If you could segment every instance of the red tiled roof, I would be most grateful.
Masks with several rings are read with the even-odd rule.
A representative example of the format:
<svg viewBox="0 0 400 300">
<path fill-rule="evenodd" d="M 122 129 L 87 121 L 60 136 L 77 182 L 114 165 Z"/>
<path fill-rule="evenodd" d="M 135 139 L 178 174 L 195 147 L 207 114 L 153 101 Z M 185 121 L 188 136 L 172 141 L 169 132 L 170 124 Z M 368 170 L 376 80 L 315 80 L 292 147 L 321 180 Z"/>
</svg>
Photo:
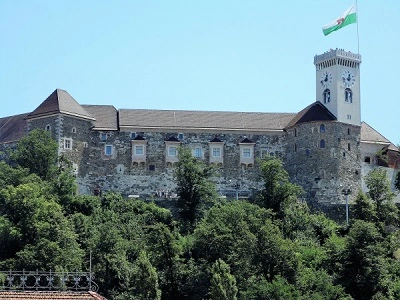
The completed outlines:
<svg viewBox="0 0 400 300">
<path fill-rule="evenodd" d="M 28 300 L 41 299 L 46 300 L 46 299 L 50 300 L 54 299 L 55 300 L 94 300 L 92 299 L 101 300 L 105 300 L 107 299 L 94 292 L 77 292 L 55 291 L 0 291 L 0 299 L 15 300 Z"/>
</svg>

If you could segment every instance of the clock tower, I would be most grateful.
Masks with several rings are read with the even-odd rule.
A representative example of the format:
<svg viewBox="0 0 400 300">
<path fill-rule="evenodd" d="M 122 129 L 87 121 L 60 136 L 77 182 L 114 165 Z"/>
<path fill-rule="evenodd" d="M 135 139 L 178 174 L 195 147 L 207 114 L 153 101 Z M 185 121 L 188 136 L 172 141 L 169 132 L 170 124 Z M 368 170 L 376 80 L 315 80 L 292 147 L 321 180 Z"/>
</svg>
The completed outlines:
<svg viewBox="0 0 400 300">
<path fill-rule="evenodd" d="M 314 63 L 316 67 L 316 100 L 320 102 L 336 117 L 339 122 L 361 126 L 360 91 L 360 73 L 361 55 L 350 52 L 347 52 L 342 49 L 335 49 L 314 57 Z"/>
</svg>

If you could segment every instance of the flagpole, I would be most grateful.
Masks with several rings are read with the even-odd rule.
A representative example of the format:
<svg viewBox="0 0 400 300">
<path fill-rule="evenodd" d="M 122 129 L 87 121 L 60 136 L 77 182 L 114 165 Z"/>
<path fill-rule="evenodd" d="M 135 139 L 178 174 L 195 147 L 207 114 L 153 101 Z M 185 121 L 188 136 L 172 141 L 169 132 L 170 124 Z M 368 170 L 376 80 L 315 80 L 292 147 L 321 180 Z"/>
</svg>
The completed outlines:
<svg viewBox="0 0 400 300">
<path fill-rule="evenodd" d="M 357 23 L 356 21 L 357 25 L 357 40 L 358 54 L 360 54 L 359 49 L 359 24 L 358 26 L 359 22 L 359 19 L 358 6 L 357 0 L 356 1 L 356 9 Z"/>
</svg>

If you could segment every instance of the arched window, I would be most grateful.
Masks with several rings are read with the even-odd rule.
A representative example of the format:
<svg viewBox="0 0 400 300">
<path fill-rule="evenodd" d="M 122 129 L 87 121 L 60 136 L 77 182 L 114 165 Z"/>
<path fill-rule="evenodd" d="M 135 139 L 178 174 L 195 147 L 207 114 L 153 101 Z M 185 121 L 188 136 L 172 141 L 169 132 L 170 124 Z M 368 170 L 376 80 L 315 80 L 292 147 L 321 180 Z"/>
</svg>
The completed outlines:
<svg viewBox="0 0 400 300">
<path fill-rule="evenodd" d="M 351 89 L 347 88 L 345 90 L 345 101 L 351 103 L 352 103 L 352 93 Z"/>
<path fill-rule="evenodd" d="M 51 127 L 50 124 L 47 124 L 45 128 L 46 131 L 51 131 Z"/>
<path fill-rule="evenodd" d="M 324 101 L 325 104 L 330 102 L 330 91 L 329 89 L 325 89 L 323 93 L 323 97 Z"/>
<path fill-rule="evenodd" d="M 295 142 L 294 147 L 294 152 L 298 151 L 297 150 L 297 144 Z"/>
<path fill-rule="evenodd" d="M 320 148 L 325 148 L 326 144 L 325 146 L 325 140 L 323 139 L 321 140 L 320 141 Z"/>
<path fill-rule="evenodd" d="M 294 132 L 294 136 L 297 137 L 297 129 L 295 127 Z"/>
<path fill-rule="evenodd" d="M 325 125 L 323 124 L 320 125 L 320 131 L 319 129 L 320 133 L 324 133 L 325 131 Z"/>
</svg>

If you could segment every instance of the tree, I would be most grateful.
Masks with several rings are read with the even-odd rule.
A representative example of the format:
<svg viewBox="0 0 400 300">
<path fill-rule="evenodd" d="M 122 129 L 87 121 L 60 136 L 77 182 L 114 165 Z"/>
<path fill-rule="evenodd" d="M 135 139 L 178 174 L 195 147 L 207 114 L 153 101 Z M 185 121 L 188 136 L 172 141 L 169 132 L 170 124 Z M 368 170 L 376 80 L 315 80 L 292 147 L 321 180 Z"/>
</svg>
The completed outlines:
<svg viewBox="0 0 400 300">
<path fill-rule="evenodd" d="M 212 199 L 215 194 L 215 187 L 209 178 L 212 174 L 212 169 L 204 164 L 194 157 L 193 157 L 189 148 L 184 147 L 180 147 L 178 154 L 178 158 L 179 160 L 174 171 L 174 177 L 177 183 L 178 205 L 180 211 L 180 215 L 186 228 L 190 230 L 198 219 L 200 215 L 202 207 L 206 202 Z"/>
<path fill-rule="evenodd" d="M 137 299 L 144 300 L 161 300 L 161 291 L 158 284 L 158 276 L 156 270 L 152 265 L 150 261 L 146 252 L 141 251 L 138 258 L 135 262 L 133 270 L 133 281 L 134 293 Z"/>
<path fill-rule="evenodd" d="M 292 202 L 296 201 L 298 196 L 303 192 L 300 186 L 293 184 L 289 181 L 289 176 L 287 172 L 283 167 L 282 161 L 276 158 L 269 158 L 261 161 L 261 177 L 264 182 L 264 187 L 259 198 L 258 197 L 257 202 L 261 207 L 269 208 L 282 217 L 283 206 L 288 202 Z"/>
<path fill-rule="evenodd" d="M 386 170 L 381 168 L 377 168 L 369 172 L 365 179 L 366 185 L 368 189 L 368 195 L 374 203 L 377 217 L 378 221 L 386 225 L 394 225 L 397 221 L 398 215 L 398 211 L 396 207 L 393 202 L 394 194 L 391 190 L 390 183 L 388 179 Z"/>
<path fill-rule="evenodd" d="M 343 268 L 341 272 L 340 282 L 345 288 L 346 292 L 356 299 L 370 299 L 372 295 L 379 291 L 379 285 L 387 272 L 386 265 L 384 261 L 384 250 L 381 245 L 382 237 L 375 224 L 359 220 L 356 220 L 350 230 L 347 238 Z"/>
<path fill-rule="evenodd" d="M 363 220 L 368 222 L 372 222 L 376 221 L 376 211 L 374 206 L 370 198 L 369 198 L 361 191 L 359 191 L 356 197 L 355 202 L 352 208 L 352 212 L 353 216 L 354 219 Z"/>
<path fill-rule="evenodd" d="M 230 272 L 230 268 L 222 259 L 218 259 L 211 267 L 211 273 L 212 279 L 211 277 L 210 298 L 212 300 L 237 300 L 236 294 L 237 295 L 238 290 L 236 286 L 236 280 L 234 276 Z"/>
<path fill-rule="evenodd" d="M 53 140 L 49 132 L 43 130 L 35 129 L 30 132 L 28 136 L 24 137 L 18 142 L 17 147 L 13 153 L 12 151 L 11 157 L 17 164 L 24 168 L 28 169 L 30 173 L 34 173 L 43 179 L 50 179 L 55 172 L 58 153 L 57 152 L 58 146 L 57 142 Z"/>
</svg>

